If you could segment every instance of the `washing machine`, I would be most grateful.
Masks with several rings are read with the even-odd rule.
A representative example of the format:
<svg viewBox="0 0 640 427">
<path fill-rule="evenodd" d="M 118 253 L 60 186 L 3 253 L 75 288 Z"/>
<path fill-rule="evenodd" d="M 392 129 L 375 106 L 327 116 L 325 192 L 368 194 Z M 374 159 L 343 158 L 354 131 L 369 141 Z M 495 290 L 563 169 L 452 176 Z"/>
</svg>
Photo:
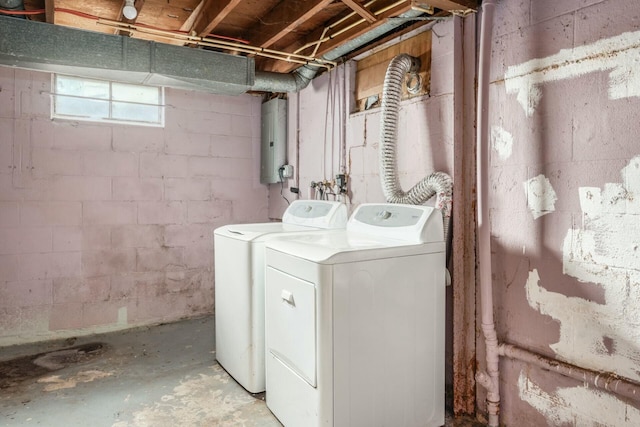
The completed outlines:
<svg viewBox="0 0 640 427">
<path fill-rule="evenodd" d="M 278 237 L 266 243 L 265 303 L 266 353 L 266 404 L 285 427 L 342 426 L 421 426 L 432 427 L 444 425 L 445 279 L 445 247 L 441 212 L 431 207 L 389 204 L 363 204 L 351 216 L 345 230 L 312 234 L 307 233 Z"/>
<path fill-rule="evenodd" d="M 214 232 L 215 316 L 216 358 L 221 366 L 240 384 L 251 393 L 265 392 L 264 302 L 264 243 L 273 236 L 285 233 L 310 232 L 346 227 L 348 215 L 346 206 L 339 202 L 312 200 L 298 200 L 292 202 L 283 215 L 282 222 L 228 225 L 218 228 Z"/>
</svg>

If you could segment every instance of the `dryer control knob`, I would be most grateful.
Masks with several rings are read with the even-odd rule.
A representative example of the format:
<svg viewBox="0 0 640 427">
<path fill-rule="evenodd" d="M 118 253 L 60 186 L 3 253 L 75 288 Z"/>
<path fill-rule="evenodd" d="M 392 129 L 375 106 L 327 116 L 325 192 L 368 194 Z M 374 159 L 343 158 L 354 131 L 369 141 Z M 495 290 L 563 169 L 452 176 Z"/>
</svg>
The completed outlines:
<svg viewBox="0 0 640 427">
<path fill-rule="evenodd" d="M 378 213 L 378 216 L 382 219 L 387 219 L 392 216 L 391 212 L 385 210 Z"/>
</svg>

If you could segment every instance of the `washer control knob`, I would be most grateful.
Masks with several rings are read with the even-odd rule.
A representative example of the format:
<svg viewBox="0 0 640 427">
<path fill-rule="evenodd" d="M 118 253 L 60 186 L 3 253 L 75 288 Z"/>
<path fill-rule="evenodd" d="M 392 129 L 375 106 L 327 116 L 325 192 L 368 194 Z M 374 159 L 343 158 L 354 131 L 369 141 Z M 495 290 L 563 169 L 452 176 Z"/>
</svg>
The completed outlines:
<svg viewBox="0 0 640 427">
<path fill-rule="evenodd" d="M 382 220 L 387 219 L 392 216 L 391 212 L 385 210 L 380 212 L 379 211 L 378 215 Z"/>
</svg>

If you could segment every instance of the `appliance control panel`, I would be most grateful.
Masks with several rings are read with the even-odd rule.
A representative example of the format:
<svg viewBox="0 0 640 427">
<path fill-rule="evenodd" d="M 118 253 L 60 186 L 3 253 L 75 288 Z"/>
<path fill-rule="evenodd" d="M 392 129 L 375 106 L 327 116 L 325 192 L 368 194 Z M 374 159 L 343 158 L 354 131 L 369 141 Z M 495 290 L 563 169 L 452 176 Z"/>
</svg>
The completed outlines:
<svg viewBox="0 0 640 427">
<path fill-rule="evenodd" d="M 284 213 L 282 222 L 288 224 L 294 224 L 325 229 L 336 228 L 345 228 L 347 220 L 347 212 L 346 205 L 339 202 L 315 200 L 297 200 L 292 202 L 288 209 Z"/>
<path fill-rule="evenodd" d="M 356 210 L 351 217 L 347 226 L 347 230 L 397 239 L 418 242 L 426 242 L 443 241 L 443 226 L 441 212 L 436 208 L 424 206 L 397 204 L 361 204 Z"/>
</svg>

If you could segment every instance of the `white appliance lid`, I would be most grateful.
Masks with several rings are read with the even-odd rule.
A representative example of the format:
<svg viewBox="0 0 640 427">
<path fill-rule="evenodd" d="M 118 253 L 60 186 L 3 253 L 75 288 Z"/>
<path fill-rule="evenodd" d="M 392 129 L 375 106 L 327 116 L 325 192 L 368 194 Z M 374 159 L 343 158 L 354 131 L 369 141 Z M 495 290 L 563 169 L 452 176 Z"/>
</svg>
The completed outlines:
<svg viewBox="0 0 640 427">
<path fill-rule="evenodd" d="M 268 235 L 282 233 L 294 232 L 311 231 L 315 230 L 315 228 L 292 224 L 287 224 L 279 222 L 274 222 L 270 223 L 242 224 L 233 224 L 220 227 L 214 230 L 215 235 L 228 237 L 246 241 L 252 241 Z"/>
<path fill-rule="evenodd" d="M 363 204 L 358 207 L 349 220 L 346 230 L 332 230 L 319 233 L 299 233 L 283 236 L 276 236 L 267 243 L 267 248 L 317 262 L 337 263 L 391 256 L 401 256 L 419 253 L 427 253 L 444 251 L 442 216 L 438 210 L 432 207 L 394 204 Z"/>
<path fill-rule="evenodd" d="M 368 235 L 383 237 L 416 243 L 440 242 L 444 240 L 443 221 L 441 211 L 432 207 L 417 205 L 393 204 L 377 204 L 372 203 L 359 205 L 348 221 L 347 230 Z"/>
<path fill-rule="evenodd" d="M 290 205 L 285 212 L 283 216 L 282 222 L 288 224 L 294 224 L 323 229 L 345 228 L 348 216 L 346 205 L 342 203 L 334 201 L 310 200 L 295 200 Z"/>
</svg>

